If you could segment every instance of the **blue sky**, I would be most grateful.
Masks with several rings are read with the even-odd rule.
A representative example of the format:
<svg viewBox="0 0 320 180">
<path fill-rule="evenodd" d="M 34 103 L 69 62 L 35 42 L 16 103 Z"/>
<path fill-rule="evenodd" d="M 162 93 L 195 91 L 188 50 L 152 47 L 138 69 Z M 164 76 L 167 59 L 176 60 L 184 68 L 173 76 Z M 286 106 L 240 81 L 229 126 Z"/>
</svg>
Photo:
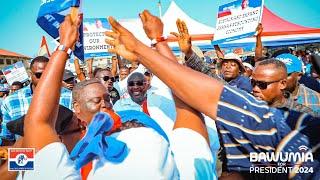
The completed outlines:
<svg viewBox="0 0 320 180">
<path fill-rule="evenodd" d="M 37 53 L 40 43 L 42 35 L 46 35 L 50 49 L 52 50 L 55 44 L 51 43 L 51 39 L 36 23 L 37 14 L 40 4 L 40 0 L 0 0 L 0 48 L 24 54 L 32 57 Z M 157 0 L 118 0 L 114 1 L 108 0 L 83 0 L 84 6 L 84 17 L 106 17 L 111 15 L 118 19 L 130 18 L 134 18 L 138 17 L 138 13 L 145 9 L 149 10 L 154 14 L 158 14 Z M 320 11 L 319 0 L 265 0 L 265 5 L 275 13 L 285 19 L 298 24 L 310 27 L 316 27 L 320 28 Z M 176 3 L 191 17 L 203 23 L 214 27 L 217 9 L 219 4 L 230 2 L 233 0 L 175 0 Z M 164 13 L 172 0 L 161 0 Z"/>
</svg>

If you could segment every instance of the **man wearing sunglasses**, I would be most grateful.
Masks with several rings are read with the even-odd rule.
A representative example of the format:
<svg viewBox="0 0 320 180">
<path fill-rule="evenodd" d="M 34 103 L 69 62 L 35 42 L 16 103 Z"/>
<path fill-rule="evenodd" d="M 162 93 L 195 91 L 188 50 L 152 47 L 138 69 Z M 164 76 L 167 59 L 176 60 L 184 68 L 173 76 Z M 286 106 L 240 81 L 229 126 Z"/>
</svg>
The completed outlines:
<svg viewBox="0 0 320 180">
<path fill-rule="evenodd" d="M 94 77 L 99 79 L 100 81 L 109 92 L 112 103 L 115 104 L 120 98 L 119 92 L 117 90 L 113 85 L 115 81 L 115 79 L 112 75 L 111 71 L 108 69 L 98 69 L 95 74 Z"/>
<path fill-rule="evenodd" d="M 76 82 L 76 79 L 73 73 L 69 70 L 65 70 L 63 77 L 63 79 L 62 86 L 70 90 L 72 90 Z"/>
<path fill-rule="evenodd" d="M 138 72 L 134 72 L 136 73 L 131 74 L 128 79 L 127 82 L 127 87 L 130 98 L 124 98 L 120 100 L 116 103 L 114 105 L 114 110 L 118 111 L 127 110 L 133 110 L 142 111 L 148 114 L 146 106 L 146 101 L 147 97 L 146 94 L 147 90 L 146 85 L 147 85 L 146 80 L 143 74 Z"/>
<path fill-rule="evenodd" d="M 6 129 L 6 124 L 11 121 L 17 119 L 26 114 L 29 108 L 34 91 L 39 81 L 42 74 L 48 63 L 49 59 L 43 56 L 38 56 L 32 60 L 30 65 L 31 75 L 31 84 L 19 90 L 15 93 L 7 97 L 3 102 L 1 109 L 3 120 L 1 126 L 2 126 L 2 130 L 0 134 L 0 137 L 4 140 L 5 144 L 9 145 L 13 143 L 16 138 L 11 132 Z M 70 109 L 72 108 L 72 96 L 71 91 L 65 88 L 61 88 L 60 104 Z"/>
<path fill-rule="evenodd" d="M 315 116 L 316 114 L 312 109 L 305 106 L 297 103 L 290 98 L 289 99 L 289 94 L 285 90 L 287 86 L 287 72 L 286 67 L 284 63 L 276 59 L 268 59 L 257 63 L 252 75 L 251 83 L 253 88 L 253 94 L 257 99 L 266 101 L 270 106 L 278 108 L 284 108 L 294 110 L 311 114 Z"/>
</svg>

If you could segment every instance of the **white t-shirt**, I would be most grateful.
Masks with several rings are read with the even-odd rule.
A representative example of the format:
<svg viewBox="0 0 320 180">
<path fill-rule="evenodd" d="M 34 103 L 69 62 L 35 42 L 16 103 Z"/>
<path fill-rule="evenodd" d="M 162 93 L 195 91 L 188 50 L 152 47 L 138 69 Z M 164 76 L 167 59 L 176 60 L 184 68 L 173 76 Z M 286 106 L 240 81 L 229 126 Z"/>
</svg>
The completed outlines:
<svg viewBox="0 0 320 180">
<path fill-rule="evenodd" d="M 213 163 L 213 160 L 210 148 L 204 137 L 198 133 L 192 130 L 185 128 L 178 128 L 173 131 L 171 139 L 171 147 L 177 167 L 179 170 L 180 179 L 186 180 L 203 179 L 213 180 L 217 179 L 216 173 L 212 167 Z"/>
<path fill-rule="evenodd" d="M 25 171 L 23 178 L 21 173 L 17 176 L 17 180 L 60 180 L 81 180 L 80 172 L 75 169 L 74 162 L 69 158 L 69 154 L 64 144 L 60 142 L 55 142 L 50 144 L 49 144 L 43 148 L 35 154 L 34 171 Z"/>
<path fill-rule="evenodd" d="M 129 153 L 122 163 L 113 163 L 107 160 L 103 159 L 97 159 L 93 160 L 93 168 L 88 176 L 88 180 L 105 179 L 158 179 L 177 179 L 178 174 L 172 154 L 167 141 L 160 135 L 152 129 L 143 127 L 133 128 L 121 131 L 121 132 L 112 134 L 112 136 L 125 143 L 129 149 Z"/>
<path fill-rule="evenodd" d="M 150 117 L 154 119 L 169 137 L 170 139 L 170 135 L 172 132 L 173 127 L 176 117 L 176 112 L 175 105 L 171 91 L 157 76 L 153 76 L 152 80 L 151 81 L 151 87 L 147 92 L 147 101 L 148 111 L 150 115 Z"/>
</svg>

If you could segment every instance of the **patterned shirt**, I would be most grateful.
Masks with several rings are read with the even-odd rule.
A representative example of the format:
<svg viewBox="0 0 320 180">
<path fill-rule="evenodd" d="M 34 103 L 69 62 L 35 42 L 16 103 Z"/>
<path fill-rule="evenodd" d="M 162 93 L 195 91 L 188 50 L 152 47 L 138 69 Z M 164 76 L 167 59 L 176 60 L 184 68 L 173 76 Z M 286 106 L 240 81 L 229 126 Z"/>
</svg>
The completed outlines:
<svg viewBox="0 0 320 180">
<path fill-rule="evenodd" d="M 299 148 L 303 146 L 316 149 L 319 145 L 318 131 L 320 133 L 320 119 L 311 116 L 307 114 L 299 113 L 295 111 L 284 111 L 269 107 L 266 102 L 258 100 L 251 95 L 228 86 L 225 86 L 218 103 L 218 107 L 216 123 L 225 153 L 225 160 L 224 164 L 227 171 L 236 171 L 246 173 L 250 172 L 250 167 L 255 167 L 255 163 L 250 162 L 250 153 L 257 153 L 288 152 L 300 152 Z M 314 176 L 314 174 L 292 174 L 297 177 L 304 176 Z M 263 162 L 258 162 L 260 166 L 270 166 L 270 162 Z M 316 158 L 312 164 L 308 162 L 308 166 L 315 166 L 313 163 L 320 163 Z M 283 176 L 276 174 L 276 177 Z M 292 164 L 297 162 L 287 162 Z M 314 170 L 315 174 L 318 171 Z"/>
<path fill-rule="evenodd" d="M 309 107 L 315 112 L 320 113 L 320 94 L 307 87 L 302 84 L 300 84 L 298 88 L 298 91 L 294 98 L 297 103 Z"/>
<path fill-rule="evenodd" d="M 282 103 L 278 105 L 274 106 L 271 106 L 279 109 L 288 110 L 293 110 L 298 112 L 307 113 L 315 117 L 320 117 L 320 113 L 316 112 L 315 112 L 309 107 L 305 106 L 301 104 L 298 104 L 290 94 L 285 95 L 289 98 L 285 98 L 285 101 Z"/>
<path fill-rule="evenodd" d="M 211 72 L 211 68 L 210 68 L 209 64 L 204 61 L 198 56 L 193 52 L 193 53 L 190 58 L 185 61 L 186 65 L 192 69 L 207 75 L 216 79 L 225 84 L 226 82 L 217 75 L 216 74 Z"/>
<path fill-rule="evenodd" d="M 3 120 L 1 124 L 2 128 L 2 130 L 0 134 L 0 137 L 9 140 L 15 140 L 15 136 L 7 129 L 6 124 L 11 121 L 17 119 L 26 114 L 29 107 L 31 103 L 32 95 L 33 93 L 31 88 L 31 84 L 17 91 L 11 95 L 4 99 L 1 109 Z M 70 109 L 72 109 L 72 95 L 71 91 L 65 88 L 62 88 L 61 91 L 59 104 L 64 106 Z"/>
</svg>

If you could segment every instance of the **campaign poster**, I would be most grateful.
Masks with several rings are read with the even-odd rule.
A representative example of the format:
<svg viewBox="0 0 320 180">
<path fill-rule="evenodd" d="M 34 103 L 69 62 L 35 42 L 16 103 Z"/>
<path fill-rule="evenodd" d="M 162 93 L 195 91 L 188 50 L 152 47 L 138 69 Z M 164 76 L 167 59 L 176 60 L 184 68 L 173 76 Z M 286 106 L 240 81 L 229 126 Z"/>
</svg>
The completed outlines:
<svg viewBox="0 0 320 180">
<path fill-rule="evenodd" d="M 107 37 L 106 35 L 105 37 L 105 32 L 111 30 L 111 27 L 106 18 L 85 18 L 83 21 L 83 28 L 84 48 L 85 59 L 87 59 L 95 57 L 99 57 L 110 56 L 111 54 L 107 52 L 108 50 L 109 45 L 104 41 Z"/>
<path fill-rule="evenodd" d="M 252 37 L 255 33 L 256 28 L 261 21 L 263 10 L 264 0 L 237 0 L 232 2 L 219 6 L 217 19 L 216 26 L 216 31 L 212 43 L 214 45 L 236 40 L 248 37 Z"/>
<path fill-rule="evenodd" d="M 2 69 L 4 75 L 9 85 L 11 86 L 13 82 L 18 81 L 23 83 L 30 79 L 24 65 L 21 60 L 11 65 L 7 66 Z"/>
</svg>

